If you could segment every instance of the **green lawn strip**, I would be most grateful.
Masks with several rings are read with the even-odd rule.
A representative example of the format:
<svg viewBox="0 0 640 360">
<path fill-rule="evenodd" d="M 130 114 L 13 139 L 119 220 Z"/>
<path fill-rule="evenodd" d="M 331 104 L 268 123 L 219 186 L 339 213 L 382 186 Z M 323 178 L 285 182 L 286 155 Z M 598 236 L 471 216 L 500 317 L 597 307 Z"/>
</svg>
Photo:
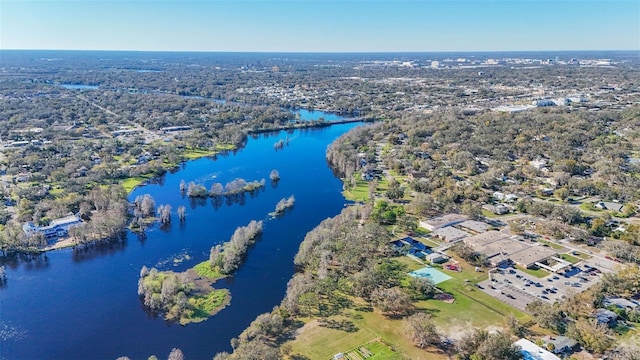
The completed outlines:
<svg viewBox="0 0 640 360">
<path fill-rule="evenodd" d="M 129 193 L 138 186 L 142 183 L 146 181 L 152 177 L 150 176 L 134 176 L 136 177 L 131 177 L 124 179 L 121 183 L 127 193 Z"/>
<path fill-rule="evenodd" d="M 579 205 L 579 209 L 588 212 L 601 212 L 602 210 L 595 208 L 592 203 L 584 202 Z"/>
<path fill-rule="evenodd" d="M 498 216 L 498 215 L 488 210 L 484 209 L 482 209 L 482 214 L 484 217 L 491 218 L 497 218 Z"/>
<path fill-rule="evenodd" d="M 49 189 L 49 194 L 56 196 L 62 194 L 64 191 L 64 189 L 58 188 L 54 188 L 50 190 Z"/>
<path fill-rule="evenodd" d="M 573 254 L 576 256 L 584 260 L 588 260 L 589 259 L 593 257 L 585 253 L 581 252 L 577 252 L 577 254 Z"/>
<path fill-rule="evenodd" d="M 537 241 L 541 243 L 541 244 L 545 244 L 555 250 L 563 250 L 567 251 L 565 250 L 567 249 L 562 246 L 553 242 L 548 241 L 540 239 Z"/>
<path fill-rule="evenodd" d="M 200 263 L 194 266 L 193 269 L 199 276 L 205 277 L 211 280 L 217 280 L 221 278 L 225 277 L 225 275 L 221 273 L 216 269 L 212 268 L 208 260 Z"/>
<path fill-rule="evenodd" d="M 538 278 L 543 278 L 549 275 L 549 274 L 550 273 L 545 270 L 541 269 L 528 269 L 520 266 L 516 266 L 518 270 L 522 271 L 528 274 Z"/>
<path fill-rule="evenodd" d="M 184 150 L 183 155 L 185 159 L 190 160 L 197 159 L 203 157 L 216 155 L 218 151 L 205 149 L 191 148 L 191 149 Z"/>
<path fill-rule="evenodd" d="M 584 202 L 579 205 L 579 209 L 583 212 L 587 213 L 588 214 L 598 216 L 607 211 L 601 209 L 595 208 L 593 203 L 588 203 Z"/>
<path fill-rule="evenodd" d="M 231 144 L 216 144 L 215 149 L 219 151 L 226 151 L 233 150 L 237 147 L 235 145 Z"/>
<path fill-rule="evenodd" d="M 582 260 L 582 259 L 579 258 L 568 254 L 558 254 L 558 257 L 573 264 L 574 264 Z"/>
<path fill-rule="evenodd" d="M 402 264 L 406 266 L 407 272 L 407 273 L 416 270 L 420 269 L 426 266 L 407 256 L 402 256 L 398 257 L 395 257 L 394 260 L 395 260 Z"/>
</svg>

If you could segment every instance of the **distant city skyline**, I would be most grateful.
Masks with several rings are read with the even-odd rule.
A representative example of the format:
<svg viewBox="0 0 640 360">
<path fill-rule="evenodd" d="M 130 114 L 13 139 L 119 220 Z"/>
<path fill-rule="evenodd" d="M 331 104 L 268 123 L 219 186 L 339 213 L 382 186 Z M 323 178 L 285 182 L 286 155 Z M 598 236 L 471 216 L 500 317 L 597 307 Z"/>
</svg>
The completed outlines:
<svg viewBox="0 0 640 360">
<path fill-rule="evenodd" d="M 66 1 L 0 0 L 0 49 L 103 50 L 283 52 L 406 52 L 590 50 L 640 50 L 640 0 L 509 0 L 449 0 L 398 1 L 376 0 L 321 1 L 315 0 L 260 0 L 164 1 L 126 0 Z"/>
</svg>

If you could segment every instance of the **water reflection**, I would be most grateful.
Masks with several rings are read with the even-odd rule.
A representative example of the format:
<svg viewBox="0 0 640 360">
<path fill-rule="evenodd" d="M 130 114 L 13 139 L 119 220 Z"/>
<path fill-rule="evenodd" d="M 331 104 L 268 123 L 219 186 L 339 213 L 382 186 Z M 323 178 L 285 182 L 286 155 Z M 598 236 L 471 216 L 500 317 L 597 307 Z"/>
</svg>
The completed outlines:
<svg viewBox="0 0 640 360">
<path fill-rule="evenodd" d="M 50 266 L 49 259 L 46 253 L 33 254 L 15 253 L 9 253 L 4 256 L 0 257 L 0 266 L 4 266 L 9 269 L 15 270 L 21 266 L 19 265 L 24 265 L 24 268 L 28 270 L 41 270 L 45 269 Z"/>
<path fill-rule="evenodd" d="M 112 240 L 108 241 L 104 241 L 81 245 L 74 247 L 72 253 L 72 260 L 76 263 L 87 261 L 95 258 L 113 254 L 124 251 L 127 245 L 127 238 L 126 233 L 123 232 Z"/>
</svg>

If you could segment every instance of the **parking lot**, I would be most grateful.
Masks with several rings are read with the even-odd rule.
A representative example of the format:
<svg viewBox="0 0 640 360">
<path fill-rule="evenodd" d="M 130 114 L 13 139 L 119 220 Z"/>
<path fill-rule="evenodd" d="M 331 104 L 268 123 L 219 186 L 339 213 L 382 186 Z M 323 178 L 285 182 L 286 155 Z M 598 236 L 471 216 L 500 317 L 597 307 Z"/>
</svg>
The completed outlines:
<svg viewBox="0 0 640 360">
<path fill-rule="evenodd" d="M 486 280 L 478 284 L 478 288 L 501 301 L 521 310 L 525 310 L 526 305 L 537 299 L 551 303 L 562 300 L 569 295 L 584 291 L 600 280 L 602 270 L 587 263 L 583 263 L 578 265 L 572 266 L 557 274 L 551 274 L 543 278 L 539 278 L 526 273 L 513 267 L 501 267 L 491 270 L 490 280 Z"/>
</svg>

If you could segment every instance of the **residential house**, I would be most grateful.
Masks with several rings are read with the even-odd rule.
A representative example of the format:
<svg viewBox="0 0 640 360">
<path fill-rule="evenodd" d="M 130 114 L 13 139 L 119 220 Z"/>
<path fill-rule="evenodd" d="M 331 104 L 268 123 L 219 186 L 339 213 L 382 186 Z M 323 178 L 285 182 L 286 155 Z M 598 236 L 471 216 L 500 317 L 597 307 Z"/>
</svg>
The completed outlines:
<svg viewBox="0 0 640 360">
<path fill-rule="evenodd" d="M 612 327 L 616 325 L 618 316 L 615 312 L 612 311 L 607 309 L 599 308 L 594 311 L 593 315 L 596 319 L 599 324 L 605 324 L 610 327 Z"/>
<path fill-rule="evenodd" d="M 375 177 L 375 175 L 373 171 L 369 170 L 365 171 L 361 174 L 361 179 L 366 181 L 370 181 L 374 179 Z"/>
<path fill-rule="evenodd" d="M 509 208 L 506 206 L 502 204 L 497 204 L 493 205 L 489 204 L 483 204 L 482 208 L 491 212 L 497 215 L 500 215 L 505 214 L 509 212 Z"/>
<path fill-rule="evenodd" d="M 530 165 L 539 170 L 542 170 L 547 168 L 547 161 L 544 159 L 538 159 L 529 162 Z"/>
<path fill-rule="evenodd" d="M 521 339 L 513 343 L 521 348 L 520 352 L 524 355 L 524 359 L 543 360 L 560 360 L 560 358 L 545 349 L 538 346 L 534 343 L 526 339 Z"/>
<path fill-rule="evenodd" d="M 612 306 L 625 310 L 633 310 L 639 307 L 640 307 L 640 303 L 635 301 L 617 297 L 608 297 L 610 298 L 605 298 L 603 301 L 603 305 L 606 306 Z"/>
<path fill-rule="evenodd" d="M 609 210 L 617 212 L 621 212 L 624 206 L 623 204 L 615 202 L 609 202 L 599 201 L 601 202 L 597 202 L 594 206 L 599 209 L 605 210 Z"/>
<path fill-rule="evenodd" d="M 546 336 L 541 339 L 545 342 L 547 349 L 548 349 L 555 354 L 569 353 L 573 352 L 574 348 L 578 345 L 577 341 L 571 338 L 564 336 Z"/>
</svg>

